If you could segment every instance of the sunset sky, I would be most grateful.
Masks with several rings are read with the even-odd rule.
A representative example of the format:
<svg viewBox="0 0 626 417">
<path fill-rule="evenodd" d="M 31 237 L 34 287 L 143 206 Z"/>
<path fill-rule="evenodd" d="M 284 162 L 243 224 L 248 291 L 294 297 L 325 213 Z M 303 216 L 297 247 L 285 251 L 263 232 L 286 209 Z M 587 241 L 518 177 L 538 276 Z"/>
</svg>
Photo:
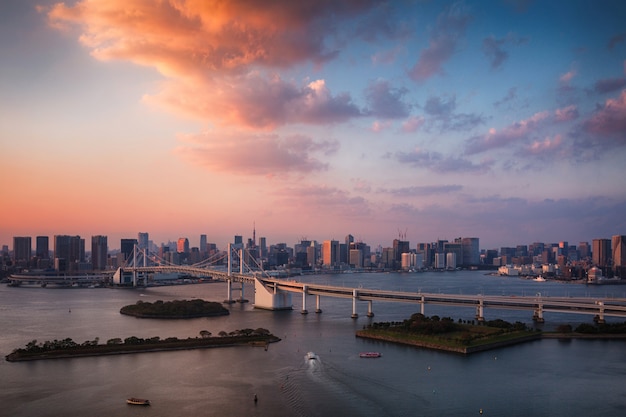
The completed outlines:
<svg viewBox="0 0 626 417">
<path fill-rule="evenodd" d="M 481 249 L 566 240 L 571 244 L 626 233 L 626 1 L 363 1 L 85 0 L 81 1 L 3 0 L 0 4 L 0 245 L 13 245 L 13 236 L 80 235 L 89 242 L 92 235 L 108 235 L 110 249 L 119 248 L 119 240 L 147 232 L 156 244 L 186 236 L 197 247 L 200 233 L 223 249 L 238 234 L 251 239 L 253 228 L 270 243 L 294 244 L 304 237 L 312 240 L 343 239 L 348 234 L 373 246 L 388 246 L 402 233 L 413 247 L 419 242 L 479 236 Z"/>
</svg>

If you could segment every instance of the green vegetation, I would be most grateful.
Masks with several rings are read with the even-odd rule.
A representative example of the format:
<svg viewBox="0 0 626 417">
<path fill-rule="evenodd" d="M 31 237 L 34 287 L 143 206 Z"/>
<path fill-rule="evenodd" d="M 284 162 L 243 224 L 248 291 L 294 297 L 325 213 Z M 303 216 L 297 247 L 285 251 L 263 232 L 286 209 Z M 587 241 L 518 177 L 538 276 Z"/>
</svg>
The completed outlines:
<svg viewBox="0 0 626 417">
<path fill-rule="evenodd" d="M 139 301 L 135 304 L 122 307 L 120 311 L 121 314 L 129 315 L 141 318 L 165 318 L 170 319 L 208 317 L 213 316 L 228 315 L 229 311 L 217 302 L 211 302 L 199 299 L 193 300 L 177 300 L 166 302 L 157 299 L 154 303 Z"/>
<path fill-rule="evenodd" d="M 109 339 L 105 344 L 99 344 L 99 338 L 79 344 L 69 338 L 39 343 L 35 340 L 28 343 L 25 348 L 18 348 L 4 358 L 8 361 L 19 361 L 43 359 L 134 353 L 153 351 L 178 350 L 243 345 L 266 346 L 270 343 L 281 341 L 278 337 L 272 335 L 267 329 L 259 328 L 255 329 L 245 329 L 233 331 L 228 333 L 221 331 L 218 337 L 210 337 L 211 333 L 206 330 L 199 331 L 200 337 L 181 339 L 174 337 L 163 339 L 159 337 L 143 338 L 132 336 L 124 339 L 118 338 Z"/>
<path fill-rule="evenodd" d="M 357 337 L 377 339 L 423 347 L 463 353 L 468 353 L 539 338 L 541 334 L 528 328 L 524 323 L 518 322 L 512 324 L 502 320 L 497 320 L 481 322 L 477 325 L 459 320 L 457 324 L 449 317 L 441 318 L 437 316 L 428 317 L 418 313 L 412 315 L 409 319 L 399 322 L 374 323 L 357 332 Z"/>
</svg>

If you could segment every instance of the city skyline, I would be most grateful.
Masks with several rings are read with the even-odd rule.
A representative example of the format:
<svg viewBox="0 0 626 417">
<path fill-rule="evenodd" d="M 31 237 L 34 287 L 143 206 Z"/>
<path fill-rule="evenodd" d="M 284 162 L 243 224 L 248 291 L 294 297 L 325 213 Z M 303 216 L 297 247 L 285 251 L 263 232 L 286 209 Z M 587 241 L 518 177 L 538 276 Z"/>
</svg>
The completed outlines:
<svg viewBox="0 0 626 417">
<path fill-rule="evenodd" d="M 283 2 L 99 1 L 11 0 L 1 3 L 0 48 L 3 58 L 0 68 L 0 175 L 6 187 L 0 203 L 0 245 L 12 245 L 13 236 L 61 235 L 108 236 L 110 244 L 147 230 L 154 242 L 176 241 L 181 235 L 192 238 L 194 247 L 202 233 L 221 247 L 235 235 L 252 236 L 253 228 L 273 242 L 295 243 L 301 238 L 342 240 L 348 234 L 373 246 L 387 246 L 403 232 L 412 244 L 466 236 L 479 236 L 481 249 L 505 247 L 523 242 L 580 242 L 626 234 L 626 188 L 623 183 L 626 148 L 626 4 L 620 1 L 590 2 L 475 1 L 391 2 L 349 1 Z"/>
</svg>

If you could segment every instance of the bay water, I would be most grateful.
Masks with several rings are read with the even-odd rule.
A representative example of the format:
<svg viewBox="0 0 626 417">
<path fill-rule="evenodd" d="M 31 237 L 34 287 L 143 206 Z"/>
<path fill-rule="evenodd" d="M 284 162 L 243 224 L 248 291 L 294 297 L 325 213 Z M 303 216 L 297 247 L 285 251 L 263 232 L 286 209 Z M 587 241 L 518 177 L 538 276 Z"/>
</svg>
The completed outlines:
<svg viewBox="0 0 626 417">
<path fill-rule="evenodd" d="M 235 347 L 9 363 L 0 360 L 0 416 L 13 417 L 61 416 L 300 416 L 304 417 L 391 416 L 612 416 L 626 416 L 626 340 L 540 340 L 465 356 L 355 338 L 355 331 L 374 321 L 400 321 L 419 311 L 419 305 L 385 302 L 373 303 L 374 318 L 366 318 L 367 302 L 357 302 L 359 318 L 352 320 L 352 300 L 321 298 L 322 314 L 315 314 L 315 297 L 306 297 L 308 315 L 301 314 L 302 296 L 293 295 L 294 310 L 276 312 L 254 309 L 254 289 L 247 284 L 244 295 L 251 302 L 228 305 L 229 316 L 183 320 L 139 319 L 119 314 L 120 307 L 142 301 L 200 298 L 220 302 L 227 298 L 225 282 L 128 289 L 85 288 L 71 289 L 0 286 L 0 354 L 5 355 L 29 342 L 70 338 L 79 343 L 98 338 L 101 344 L 114 337 L 196 337 L 204 329 L 214 334 L 247 328 L 266 328 L 283 340 L 266 349 L 258 347 Z M 446 273 L 365 273 L 301 276 L 297 280 L 322 284 L 416 292 L 467 294 L 613 297 L 626 298 L 626 286 L 591 286 L 485 275 L 482 271 L 458 271 Z M 475 309 L 426 305 L 426 314 L 473 320 Z M 591 322 L 591 316 L 545 313 L 545 330 L 564 323 Z M 485 318 L 532 323 L 529 312 L 485 310 Z M 124 400 L 132 396 L 151 399 L 151 407 L 128 406 Z M 361 351 L 379 351 L 383 356 L 374 360 L 358 358 Z M 316 352 L 320 360 L 305 360 L 308 351 Z"/>
</svg>

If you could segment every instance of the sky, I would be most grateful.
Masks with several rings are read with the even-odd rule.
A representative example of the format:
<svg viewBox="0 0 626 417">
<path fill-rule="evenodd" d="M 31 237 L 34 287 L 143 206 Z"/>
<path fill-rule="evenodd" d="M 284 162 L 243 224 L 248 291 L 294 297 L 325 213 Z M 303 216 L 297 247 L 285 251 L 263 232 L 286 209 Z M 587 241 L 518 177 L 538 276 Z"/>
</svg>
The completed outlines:
<svg viewBox="0 0 626 417">
<path fill-rule="evenodd" d="M 389 247 L 397 237 L 415 244 L 459 237 L 479 237 L 481 250 L 537 242 L 582 242 L 626 232 L 626 1 L 548 1 L 516 0 L 489 1 L 241 0 L 91 0 L 59 2 L 46 0 L 2 0 L 0 6 L 0 245 L 13 245 L 13 236 L 64 235 L 107 235 L 110 249 L 119 248 L 119 240 L 147 232 L 156 244 L 188 236 L 191 246 L 198 246 L 200 233 L 223 249 L 234 235 L 266 237 L 268 244 L 333 239 L 342 241 L 349 234 L 373 247 Z"/>
</svg>

